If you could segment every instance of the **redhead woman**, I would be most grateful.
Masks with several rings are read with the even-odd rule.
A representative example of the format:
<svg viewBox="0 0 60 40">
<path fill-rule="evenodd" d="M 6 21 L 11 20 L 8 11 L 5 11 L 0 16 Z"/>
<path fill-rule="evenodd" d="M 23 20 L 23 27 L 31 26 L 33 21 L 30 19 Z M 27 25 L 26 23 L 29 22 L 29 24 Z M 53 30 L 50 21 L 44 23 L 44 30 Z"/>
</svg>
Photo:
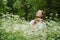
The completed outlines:
<svg viewBox="0 0 60 40">
<path fill-rule="evenodd" d="M 31 29 L 35 30 L 40 29 L 38 30 L 44 31 L 44 29 L 46 26 L 46 24 L 44 20 L 44 14 L 43 10 L 38 10 L 37 12 L 34 20 L 31 20 L 30 24 L 31 28 Z"/>
</svg>

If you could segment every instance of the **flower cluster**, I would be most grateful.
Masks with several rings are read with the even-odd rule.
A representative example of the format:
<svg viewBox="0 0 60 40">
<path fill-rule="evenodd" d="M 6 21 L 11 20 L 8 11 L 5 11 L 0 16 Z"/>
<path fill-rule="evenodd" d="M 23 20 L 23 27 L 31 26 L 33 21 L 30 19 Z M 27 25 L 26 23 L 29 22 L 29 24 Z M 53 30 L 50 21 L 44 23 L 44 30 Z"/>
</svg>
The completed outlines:
<svg viewBox="0 0 60 40">
<path fill-rule="evenodd" d="M 30 26 L 28 21 L 22 20 L 20 19 L 18 15 L 8 14 L 5 15 L 3 15 L 1 20 L 0 18 L 0 23 L 1 21 L 0 26 L 0 39 L 3 40 L 60 40 L 59 36 L 60 38 L 60 22 L 56 22 L 52 20 L 48 21 L 46 21 L 46 26 L 47 26 L 44 30 L 44 32 L 40 31 L 41 30 L 36 31 L 32 31 L 32 29 L 30 29 Z"/>
</svg>

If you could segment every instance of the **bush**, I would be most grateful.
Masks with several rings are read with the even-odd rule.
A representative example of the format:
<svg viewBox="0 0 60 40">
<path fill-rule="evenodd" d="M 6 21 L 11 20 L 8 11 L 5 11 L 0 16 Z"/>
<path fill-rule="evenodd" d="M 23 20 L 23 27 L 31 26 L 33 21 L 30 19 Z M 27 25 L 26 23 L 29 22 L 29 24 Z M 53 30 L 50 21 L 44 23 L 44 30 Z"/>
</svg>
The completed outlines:
<svg viewBox="0 0 60 40">
<path fill-rule="evenodd" d="M 48 21 L 46 21 L 47 28 L 45 28 L 45 32 L 43 32 L 39 31 L 39 30 L 34 32 L 34 31 L 29 30 L 30 27 L 29 22 L 30 21 L 20 20 L 22 19 L 18 17 L 20 16 L 16 15 L 6 14 L 5 16 L 4 13 L 1 20 L 0 18 L 0 23 L 1 21 L 0 26 L 0 40 L 60 40 L 60 22 L 59 21 L 57 22 L 52 20 Z"/>
</svg>

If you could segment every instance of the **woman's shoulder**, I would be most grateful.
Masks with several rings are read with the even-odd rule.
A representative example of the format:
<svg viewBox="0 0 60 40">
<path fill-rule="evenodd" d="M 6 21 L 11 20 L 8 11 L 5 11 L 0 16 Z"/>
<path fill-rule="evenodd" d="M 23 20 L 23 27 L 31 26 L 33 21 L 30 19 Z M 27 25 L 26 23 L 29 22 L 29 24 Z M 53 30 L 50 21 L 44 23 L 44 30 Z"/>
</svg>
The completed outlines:
<svg viewBox="0 0 60 40">
<path fill-rule="evenodd" d="M 29 24 L 32 25 L 34 22 L 34 20 L 31 20 Z"/>
<path fill-rule="evenodd" d="M 32 22 L 34 22 L 34 20 L 29 21 Z"/>
</svg>

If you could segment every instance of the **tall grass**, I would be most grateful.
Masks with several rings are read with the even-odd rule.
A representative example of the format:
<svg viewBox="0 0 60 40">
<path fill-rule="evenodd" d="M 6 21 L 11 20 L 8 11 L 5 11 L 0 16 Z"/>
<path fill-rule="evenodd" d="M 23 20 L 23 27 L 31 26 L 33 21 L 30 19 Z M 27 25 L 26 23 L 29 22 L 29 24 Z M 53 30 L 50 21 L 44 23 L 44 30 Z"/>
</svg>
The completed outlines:
<svg viewBox="0 0 60 40">
<path fill-rule="evenodd" d="M 39 31 L 41 30 L 35 31 L 31 31 L 30 28 L 29 21 L 21 20 L 18 15 L 14 15 L 8 14 L 4 15 L 4 13 L 2 17 L 0 20 L 0 40 L 60 40 L 60 22 L 59 21 L 57 22 L 52 20 L 48 21 L 46 21 L 46 27 L 44 32 Z"/>
</svg>

